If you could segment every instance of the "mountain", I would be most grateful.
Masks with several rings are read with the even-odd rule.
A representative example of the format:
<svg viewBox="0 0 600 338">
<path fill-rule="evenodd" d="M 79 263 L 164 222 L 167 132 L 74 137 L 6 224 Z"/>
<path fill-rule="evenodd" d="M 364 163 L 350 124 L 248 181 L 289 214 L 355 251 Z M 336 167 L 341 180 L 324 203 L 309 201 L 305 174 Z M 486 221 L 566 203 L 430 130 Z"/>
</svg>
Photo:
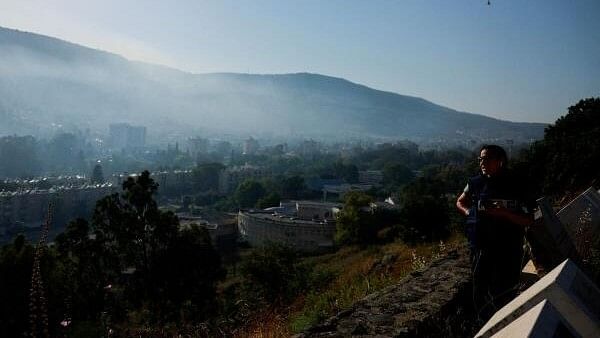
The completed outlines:
<svg viewBox="0 0 600 338">
<path fill-rule="evenodd" d="M 0 118 L 3 122 L 0 126 L 0 134 L 26 133 L 39 134 L 57 126 L 71 127 L 105 132 L 110 122 L 127 122 L 148 126 L 149 133 L 198 130 L 237 133 L 270 133 L 274 135 L 317 135 L 337 137 L 365 136 L 416 140 L 501 139 L 527 140 L 542 137 L 545 125 L 534 123 L 516 123 L 458 111 L 435 104 L 424 99 L 377 90 L 338 78 L 308 73 L 273 75 L 234 74 L 230 73 L 192 74 L 166 67 L 131 61 L 117 55 L 85 47 L 54 38 L 0 27 Z"/>
</svg>

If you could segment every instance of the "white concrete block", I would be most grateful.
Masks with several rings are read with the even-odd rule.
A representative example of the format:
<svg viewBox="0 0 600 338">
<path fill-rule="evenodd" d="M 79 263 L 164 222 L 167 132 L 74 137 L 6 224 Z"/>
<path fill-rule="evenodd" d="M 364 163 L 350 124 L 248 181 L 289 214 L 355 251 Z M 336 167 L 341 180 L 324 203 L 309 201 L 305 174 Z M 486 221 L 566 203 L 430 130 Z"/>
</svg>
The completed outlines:
<svg viewBox="0 0 600 338">
<path fill-rule="evenodd" d="M 521 337 L 538 338 L 556 337 L 567 338 L 576 338 L 581 337 L 573 327 L 567 322 L 559 311 L 554 307 L 550 301 L 544 300 L 510 323 L 491 337 L 496 338 L 517 338 Z"/>
<path fill-rule="evenodd" d="M 545 299 L 549 300 L 570 326 L 574 328 L 578 334 L 584 337 L 600 337 L 600 291 L 580 269 L 570 260 L 566 260 L 508 304 L 498 311 L 492 317 L 476 335 L 476 337 L 490 337 L 502 329 Z"/>
</svg>

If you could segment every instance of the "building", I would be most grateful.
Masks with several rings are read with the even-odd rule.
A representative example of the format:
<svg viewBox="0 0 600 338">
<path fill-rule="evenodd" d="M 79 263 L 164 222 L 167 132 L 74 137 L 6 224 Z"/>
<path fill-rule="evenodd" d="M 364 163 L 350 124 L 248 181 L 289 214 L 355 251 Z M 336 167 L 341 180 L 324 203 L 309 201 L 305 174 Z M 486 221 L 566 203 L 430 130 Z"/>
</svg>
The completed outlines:
<svg viewBox="0 0 600 338">
<path fill-rule="evenodd" d="M 383 180 L 383 172 L 380 170 L 368 170 L 366 171 L 359 171 L 359 176 L 358 180 L 360 184 L 367 184 L 377 186 L 382 184 Z"/>
<path fill-rule="evenodd" d="M 343 183 L 345 184 L 333 185 L 325 185 L 323 188 L 323 201 L 327 201 L 328 196 L 331 198 L 332 195 L 336 196 L 341 199 L 349 192 L 357 191 L 358 192 L 364 192 L 368 191 L 374 187 L 369 184 L 351 184 Z"/>
<path fill-rule="evenodd" d="M 150 176 L 159 186 L 159 195 L 180 195 L 184 193 L 191 193 L 192 185 L 191 183 L 193 174 L 192 170 L 174 170 L 170 171 L 156 171 L 151 173 Z M 138 174 L 132 174 L 124 173 L 122 174 L 113 174 L 110 179 L 111 183 L 115 186 L 121 187 L 123 182 L 129 177 L 136 178 Z"/>
<path fill-rule="evenodd" d="M 192 170 L 172 170 L 170 171 L 160 171 L 152 172 L 150 177 L 157 183 L 159 184 L 159 194 L 164 195 L 179 195 L 183 193 L 191 193 L 192 185 L 191 183 L 193 174 Z"/>
<path fill-rule="evenodd" d="M 319 144 L 318 142 L 311 139 L 312 140 L 304 140 L 299 146 L 298 150 L 301 156 L 308 157 L 318 153 L 320 148 Z"/>
<path fill-rule="evenodd" d="M 342 179 L 338 178 L 325 179 L 316 177 L 314 177 L 306 179 L 306 184 L 308 189 L 315 191 L 321 191 L 323 190 L 325 186 L 334 186 L 343 184 L 346 182 Z"/>
<path fill-rule="evenodd" d="M 226 141 L 218 141 L 214 143 L 214 151 L 219 154 L 224 155 L 228 155 L 232 152 L 233 148 L 230 142 Z"/>
<path fill-rule="evenodd" d="M 334 245 L 334 237 L 336 229 L 335 215 L 340 211 L 342 205 L 331 203 L 322 203 L 310 201 L 291 202 L 295 205 L 295 210 L 290 210 L 284 203 L 279 207 L 288 210 L 282 214 L 274 210 L 246 211 L 240 211 L 238 215 L 238 228 L 240 237 L 251 245 L 258 246 L 269 242 L 280 243 L 301 251 L 310 252 L 323 252 L 332 249 Z"/>
<path fill-rule="evenodd" d="M 194 224 L 207 229 L 213 245 L 219 252 L 226 253 L 232 251 L 237 246 L 238 231 L 236 215 L 222 213 L 217 215 L 211 215 L 193 216 L 185 214 L 177 214 L 181 227 L 186 227 Z"/>
<path fill-rule="evenodd" d="M 209 144 L 209 140 L 203 138 L 197 137 L 193 138 L 191 138 L 187 140 L 187 150 L 193 159 L 197 159 L 199 155 L 205 154 L 208 152 Z"/>
<path fill-rule="evenodd" d="M 245 140 L 243 144 L 243 154 L 246 155 L 250 155 L 254 154 L 258 151 L 259 147 L 259 145 L 258 141 L 251 137 L 250 138 Z"/>
<path fill-rule="evenodd" d="M 10 241 L 14 235 L 20 232 L 38 232 L 47 215 L 49 203 L 53 204 L 53 221 L 51 229 L 53 234 L 59 233 L 70 220 L 77 218 L 87 218 L 91 217 L 97 201 L 105 196 L 116 192 L 116 188 L 109 183 L 95 185 L 85 184 L 78 186 L 55 186 L 49 189 L 38 189 L 14 191 L 8 192 L 4 191 L 0 192 L 0 242 Z"/>
<path fill-rule="evenodd" d="M 122 150 L 125 149 L 131 150 L 132 149 L 140 149 L 145 146 L 146 138 L 146 127 L 142 126 L 135 126 L 125 123 L 109 124 L 109 134 L 110 146 L 114 149 Z"/>
<path fill-rule="evenodd" d="M 219 193 L 223 195 L 229 194 L 235 190 L 239 184 L 248 179 L 258 179 L 270 176 L 270 171 L 265 170 L 261 167 L 246 164 L 246 165 L 227 168 L 223 169 L 219 174 Z"/>
</svg>

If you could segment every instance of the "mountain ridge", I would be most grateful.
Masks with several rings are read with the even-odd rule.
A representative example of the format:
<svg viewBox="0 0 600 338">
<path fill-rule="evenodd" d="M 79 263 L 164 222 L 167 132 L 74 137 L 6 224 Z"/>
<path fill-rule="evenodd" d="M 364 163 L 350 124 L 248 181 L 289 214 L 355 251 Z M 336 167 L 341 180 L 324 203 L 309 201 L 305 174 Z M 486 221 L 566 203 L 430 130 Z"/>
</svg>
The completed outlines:
<svg viewBox="0 0 600 338">
<path fill-rule="evenodd" d="M 75 128 L 90 128 L 96 130 L 106 130 L 109 122 L 129 122 L 148 125 L 149 130 L 174 131 L 183 128 L 190 132 L 214 130 L 243 133 L 259 133 L 307 135 L 361 136 L 406 139 L 419 141 L 439 139 L 469 139 L 480 140 L 500 138 L 524 141 L 542 137 L 545 125 L 540 123 L 512 122 L 444 107 L 422 98 L 376 89 L 341 78 L 306 72 L 279 74 L 245 74 L 225 72 L 211 73 L 192 73 L 165 66 L 129 60 L 117 54 L 83 46 L 59 39 L 0 27 L 0 48 L 5 50 L 0 57 L 0 116 L 4 115 L 9 122 L 0 133 L 9 131 L 40 132 L 48 124 L 71 125 Z"/>
</svg>

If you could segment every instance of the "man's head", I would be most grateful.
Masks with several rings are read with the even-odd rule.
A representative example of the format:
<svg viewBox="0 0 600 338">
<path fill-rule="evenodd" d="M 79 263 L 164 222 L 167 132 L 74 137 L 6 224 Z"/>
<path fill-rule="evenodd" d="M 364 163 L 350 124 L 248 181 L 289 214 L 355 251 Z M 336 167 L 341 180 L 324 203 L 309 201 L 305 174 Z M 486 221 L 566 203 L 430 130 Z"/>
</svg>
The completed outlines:
<svg viewBox="0 0 600 338">
<path fill-rule="evenodd" d="M 497 145 L 483 145 L 480 150 L 479 158 L 478 158 L 481 171 L 484 175 L 491 176 L 497 175 L 499 173 L 507 166 L 508 162 L 507 156 L 505 150 L 501 147 Z"/>
</svg>

